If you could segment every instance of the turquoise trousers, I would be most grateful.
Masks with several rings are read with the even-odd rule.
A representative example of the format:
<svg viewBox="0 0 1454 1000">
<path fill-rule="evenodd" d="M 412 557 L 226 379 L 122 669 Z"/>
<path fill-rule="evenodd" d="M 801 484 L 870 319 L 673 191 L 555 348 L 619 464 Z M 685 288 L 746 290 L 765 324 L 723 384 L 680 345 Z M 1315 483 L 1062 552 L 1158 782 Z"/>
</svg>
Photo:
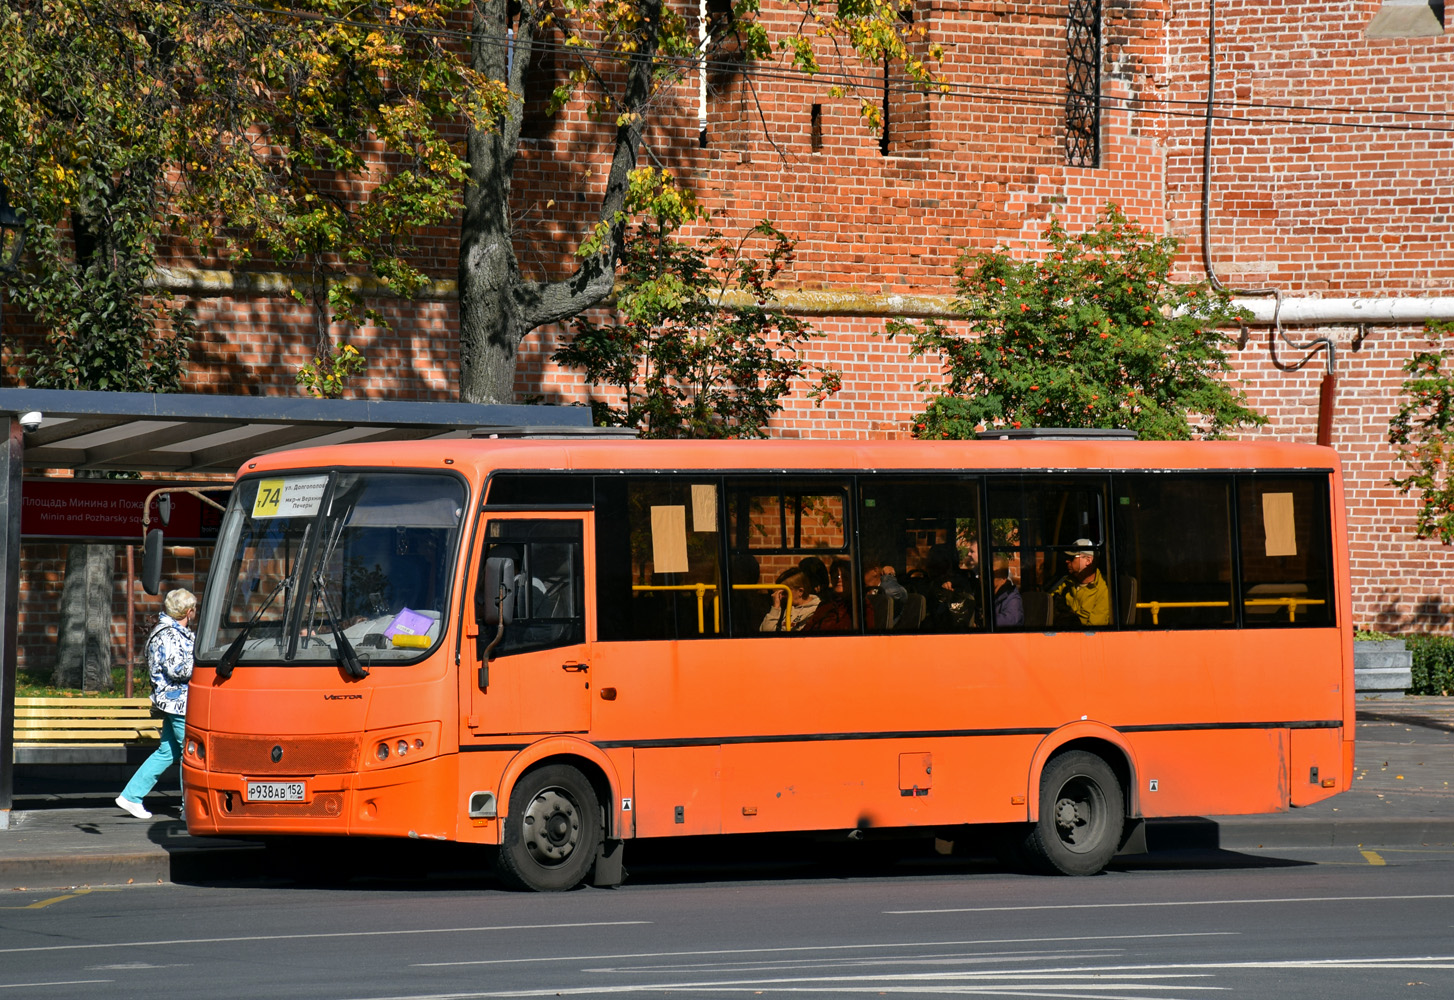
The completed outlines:
<svg viewBox="0 0 1454 1000">
<path fill-rule="evenodd" d="M 180 764 L 185 730 L 185 716 L 164 712 L 160 745 L 140 766 L 121 792 L 121 796 L 130 801 L 140 803 L 146 794 L 151 791 L 163 773 L 174 763 Z M 179 766 L 179 788 L 181 778 Z"/>
</svg>

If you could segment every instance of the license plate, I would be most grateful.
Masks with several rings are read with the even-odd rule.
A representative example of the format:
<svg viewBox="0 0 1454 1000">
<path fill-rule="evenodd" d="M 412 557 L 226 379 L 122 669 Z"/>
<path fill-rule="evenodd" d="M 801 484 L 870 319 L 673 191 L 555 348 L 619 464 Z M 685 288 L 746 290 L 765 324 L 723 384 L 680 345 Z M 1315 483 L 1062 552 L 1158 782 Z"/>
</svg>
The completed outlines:
<svg viewBox="0 0 1454 1000">
<path fill-rule="evenodd" d="M 278 782 L 266 781 L 248 781 L 246 792 L 248 802 L 305 802 L 305 783 L 301 781 Z"/>
</svg>

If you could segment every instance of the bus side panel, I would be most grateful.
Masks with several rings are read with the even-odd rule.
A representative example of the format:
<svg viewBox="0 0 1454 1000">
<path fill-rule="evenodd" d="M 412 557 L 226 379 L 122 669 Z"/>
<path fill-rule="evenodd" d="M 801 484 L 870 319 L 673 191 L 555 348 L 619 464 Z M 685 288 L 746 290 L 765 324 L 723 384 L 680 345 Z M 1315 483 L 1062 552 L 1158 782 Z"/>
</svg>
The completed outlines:
<svg viewBox="0 0 1454 1000">
<path fill-rule="evenodd" d="M 723 748 L 723 832 L 864 829 L 1024 821 L 1026 776 L 1038 739 L 1034 736 L 985 737 L 730 745 Z"/>
<path fill-rule="evenodd" d="M 1139 799 L 1144 817 L 1251 814 L 1287 810 L 1289 803 L 1289 742 L 1287 729 L 1170 731 L 1136 734 L 1134 742 L 1141 784 Z"/>
<path fill-rule="evenodd" d="M 635 754 L 635 795 L 633 808 L 637 837 L 651 837 L 722 833 L 722 788 L 723 748 L 715 746 L 639 748 Z"/>
<path fill-rule="evenodd" d="M 1291 805 L 1306 806 L 1348 789 L 1352 777 L 1343 770 L 1343 731 L 1337 729 L 1293 730 L 1291 736 Z M 1332 782 L 1328 787 L 1323 782 Z"/>
<path fill-rule="evenodd" d="M 496 797 L 496 814 L 505 814 L 507 803 L 501 801 L 501 773 L 518 752 L 511 750 L 462 752 L 457 755 L 459 777 L 458 796 L 453 805 L 460 817 L 460 840 L 469 843 L 498 844 L 500 839 L 499 820 L 493 817 L 469 817 L 469 803 L 472 796 L 488 793 Z"/>
</svg>

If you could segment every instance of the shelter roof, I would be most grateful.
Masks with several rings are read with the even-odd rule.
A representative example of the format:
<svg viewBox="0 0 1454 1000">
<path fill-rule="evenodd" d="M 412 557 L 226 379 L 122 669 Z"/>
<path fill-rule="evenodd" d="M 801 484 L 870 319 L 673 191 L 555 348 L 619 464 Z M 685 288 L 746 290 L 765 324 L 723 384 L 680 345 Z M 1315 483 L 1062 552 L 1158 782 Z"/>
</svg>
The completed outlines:
<svg viewBox="0 0 1454 1000">
<path fill-rule="evenodd" d="M 314 399 L 310 398 L 104 392 L 0 388 L 0 413 L 15 415 L 41 413 L 39 428 L 25 432 L 24 465 L 33 468 L 114 471 L 161 472 L 179 476 L 233 473 L 246 458 L 284 448 L 467 436 L 480 430 L 496 428 L 588 428 L 592 422 L 588 407 L 476 404 L 446 402 Z"/>
</svg>

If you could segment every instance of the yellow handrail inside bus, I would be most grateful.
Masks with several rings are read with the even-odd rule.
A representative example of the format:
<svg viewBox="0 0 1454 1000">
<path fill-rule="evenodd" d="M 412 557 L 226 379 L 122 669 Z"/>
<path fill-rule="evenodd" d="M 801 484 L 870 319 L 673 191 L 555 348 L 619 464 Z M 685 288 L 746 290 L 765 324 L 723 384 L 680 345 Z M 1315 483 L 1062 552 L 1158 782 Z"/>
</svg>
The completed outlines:
<svg viewBox="0 0 1454 1000">
<path fill-rule="evenodd" d="M 1323 599 L 1313 599 L 1286 597 L 1279 598 L 1268 598 L 1248 599 L 1244 601 L 1244 606 L 1286 606 L 1289 611 L 1289 622 L 1295 621 L 1297 607 L 1301 605 L 1322 605 L 1326 603 Z"/>
<path fill-rule="evenodd" d="M 704 600 L 707 591 L 713 591 L 714 617 L 714 633 L 720 633 L 720 603 L 717 597 L 715 584 L 698 583 L 677 585 L 632 585 L 633 592 L 696 592 L 699 634 L 703 634 L 705 627 Z M 785 591 L 785 600 L 783 624 L 785 632 L 791 630 L 792 593 L 790 588 L 783 584 L 740 584 L 732 585 L 731 590 L 766 590 L 779 589 Z"/>
<path fill-rule="evenodd" d="M 717 588 L 715 584 L 696 583 L 698 584 L 666 585 L 632 585 L 633 592 L 695 592 L 696 596 L 699 634 L 703 634 L 705 630 L 704 599 L 707 591 L 713 591 L 714 615 L 714 632 L 720 633 L 720 605 L 715 592 Z"/>
<path fill-rule="evenodd" d="M 1136 608 L 1150 610 L 1153 625 L 1159 624 L 1159 610 L 1169 608 L 1218 607 L 1228 607 L 1230 602 L 1222 601 L 1188 602 L 1172 602 L 1149 601 L 1135 603 Z M 1244 601 L 1244 606 L 1286 606 L 1289 610 L 1289 622 L 1295 621 L 1296 612 L 1298 605 L 1322 605 L 1326 601 L 1319 599 L 1284 597 L 1280 598 L 1266 598 L 1248 599 Z"/>
<path fill-rule="evenodd" d="M 1136 602 L 1135 607 L 1139 609 L 1147 609 L 1151 611 L 1152 625 L 1159 624 L 1159 610 L 1166 608 L 1221 607 L 1228 607 L 1230 602 L 1224 601 L 1190 602 L 1172 602 L 1151 601 L 1147 602 Z"/>
</svg>

